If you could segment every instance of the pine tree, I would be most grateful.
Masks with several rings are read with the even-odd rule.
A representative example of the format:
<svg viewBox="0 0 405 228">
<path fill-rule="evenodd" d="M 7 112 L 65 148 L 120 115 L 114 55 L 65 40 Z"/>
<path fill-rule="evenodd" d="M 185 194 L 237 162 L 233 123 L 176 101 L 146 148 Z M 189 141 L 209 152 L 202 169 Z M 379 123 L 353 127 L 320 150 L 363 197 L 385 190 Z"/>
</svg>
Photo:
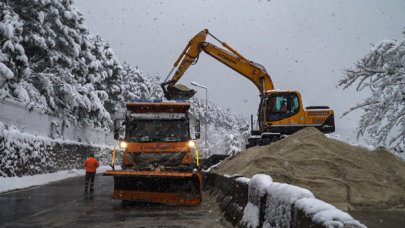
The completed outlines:
<svg viewBox="0 0 405 228">
<path fill-rule="evenodd" d="M 109 113 L 117 109 L 115 101 L 121 92 L 119 86 L 122 82 L 121 67 L 108 44 L 99 37 L 89 35 L 87 28 L 83 23 L 84 19 L 80 12 L 73 7 L 70 0 L 35 0 L 31 1 L 13 0 L 6 3 L 0 3 L 0 43 L 2 47 L 0 54 L 0 92 L 2 97 L 9 96 L 15 97 L 30 106 L 35 106 L 61 117 L 66 117 L 84 124 L 97 127 L 108 128 L 111 122 Z"/>
<path fill-rule="evenodd" d="M 26 92 L 18 83 L 24 78 L 28 76 L 30 72 L 30 69 L 28 65 L 28 60 L 24 49 L 20 43 L 24 40 L 23 33 L 23 23 L 19 16 L 10 6 L 5 3 L 0 3 L 0 69 L 0 97 L 4 97 L 11 93 L 16 97 L 22 100 L 27 100 Z"/>
</svg>

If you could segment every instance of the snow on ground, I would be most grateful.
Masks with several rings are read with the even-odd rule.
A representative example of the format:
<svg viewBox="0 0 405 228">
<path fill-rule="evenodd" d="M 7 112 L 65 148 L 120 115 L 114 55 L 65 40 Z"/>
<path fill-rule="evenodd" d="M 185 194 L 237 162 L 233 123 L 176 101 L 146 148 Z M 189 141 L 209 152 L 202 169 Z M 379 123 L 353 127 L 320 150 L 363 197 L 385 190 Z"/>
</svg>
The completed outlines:
<svg viewBox="0 0 405 228">
<path fill-rule="evenodd" d="M 271 177 L 267 175 L 263 174 L 255 174 L 251 179 L 249 183 L 248 192 L 249 195 L 248 200 L 253 203 L 258 204 L 259 204 L 260 200 L 261 197 L 266 193 L 266 189 L 273 184 L 273 181 Z"/>
<path fill-rule="evenodd" d="M 260 211 L 259 207 L 250 202 L 248 202 L 244 209 L 242 220 L 246 225 L 246 227 L 258 227 L 259 225 L 259 215 Z"/>
<path fill-rule="evenodd" d="M 242 222 L 246 227 L 258 227 L 259 223 L 260 203 L 261 197 L 266 193 L 266 189 L 274 182 L 270 176 L 263 174 L 255 174 L 251 179 L 247 178 L 241 179 L 245 177 L 237 178 L 241 181 L 249 184 L 248 191 L 248 202 L 244 209 L 243 213 Z"/>
<path fill-rule="evenodd" d="M 349 214 L 338 209 L 332 205 L 315 198 L 314 194 L 307 189 L 296 186 L 283 183 L 273 182 L 272 177 L 264 174 L 256 174 L 251 179 L 247 178 L 242 179 L 243 182 L 248 182 L 249 186 L 248 198 L 248 202 L 244 209 L 241 224 L 245 227 L 259 227 L 259 221 L 260 209 L 264 210 L 265 221 L 262 227 L 283 227 L 287 224 L 291 224 L 291 221 L 294 221 L 294 215 L 293 211 L 298 209 L 304 212 L 306 216 L 311 217 L 313 221 L 328 227 L 344 227 L 347 225 L 352 225 L 355 227 L 366 227 L 359 222 L 353 219 Z M 267 193 L 267 201 L 264 208 L 262 206 L 262 197 Z"/>
<path fill-rule="evenodd" d="M 338 209 L 332 205 L 320 200 L 313 198 L 302 198 L 295 202 L 296 207 L 302 209 L 307 216 L 311 216 L 314 220 L 320 224 L 322 224 L 327 227 L 343 227 L 346 225 L 354 225 L 357 227 L 366 227 L 356 220 L 353 219 L 349 214 Z"/>
<path fill-rule="evenodd" d="M 294 204 L 298 199 L 307 198 L 313 198 L 315 197 L 312 192 L 306 189 L 297 186 L 281 183 L 274 182 L 266 188 L 268 196 L 266 204 L 266 213 L 265 217 L 266 221 L 263 227 L 275 227 L 270 224 L 275 224 L 276 227 L 283 227 L 283 224 L 288 224 L 292 221 L 293 217 L 292 211 L 293 211 Z"/>
<path fill-rule="evenodd" d="M 41 174 L 32 176 L 14 177 L 0 177 L 0 193 L 14 190 L 26 188 L 40 185 L 44 185 L 49 183 L 58 181 L 69 178 L 80 176 L 85 176 L 85 169 L 71 169 L 73 170 L 68 170 L 45 174 Z M 112 168 L 109 166 L 101 166 L 97 169 L 97 173 L 101 173 Z M 119 169 L 121 168 L 117 167 Z"/>
</svg>

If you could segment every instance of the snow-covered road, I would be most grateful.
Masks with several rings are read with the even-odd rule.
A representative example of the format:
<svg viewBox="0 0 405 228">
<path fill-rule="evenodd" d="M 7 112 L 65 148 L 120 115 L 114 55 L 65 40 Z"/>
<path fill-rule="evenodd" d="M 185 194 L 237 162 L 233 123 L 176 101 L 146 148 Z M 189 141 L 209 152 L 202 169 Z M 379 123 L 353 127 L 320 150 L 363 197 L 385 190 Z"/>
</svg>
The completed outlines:
<svg viewBox="0 0 405 228">
<path fill-rule="evenodd" d="M 45 174 L 41 174 L 32 176 L 14 177 L 0 177 L 0 193 L 5 192 L 36 186 L 42 185 L 61 180 L 72 177 L 84 176 L 85 174 L 84 169 L 71 169 L 73 170 L 68 170 Z M 97 169 L 97 173 L 101 173 L 108 169 L 112 168 L 109 166 L 101 166 Z"/>
</svg>

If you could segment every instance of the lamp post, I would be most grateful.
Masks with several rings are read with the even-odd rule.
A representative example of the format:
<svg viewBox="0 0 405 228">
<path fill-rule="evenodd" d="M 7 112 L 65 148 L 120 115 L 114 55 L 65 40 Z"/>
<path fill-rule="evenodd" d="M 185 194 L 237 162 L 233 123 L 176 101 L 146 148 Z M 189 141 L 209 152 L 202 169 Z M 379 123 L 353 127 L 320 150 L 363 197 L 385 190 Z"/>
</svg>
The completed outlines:
<svg viewBox="0 0 405 228">
<path fill-rule="evenodd" d="M 191 85 L 201 88 L 205 89 L 206 95 L 205 115 L 204 113 L 205 121 L 205 134 L 204 151 L 204 156 L 207 156 L 208 154 L 207 134 L 207 125 L 208 119 L 207 121 L 208 115 L 208 88 L 205 86 L 200 84 L 193 81 L 192 80 Z"/>
</svg>

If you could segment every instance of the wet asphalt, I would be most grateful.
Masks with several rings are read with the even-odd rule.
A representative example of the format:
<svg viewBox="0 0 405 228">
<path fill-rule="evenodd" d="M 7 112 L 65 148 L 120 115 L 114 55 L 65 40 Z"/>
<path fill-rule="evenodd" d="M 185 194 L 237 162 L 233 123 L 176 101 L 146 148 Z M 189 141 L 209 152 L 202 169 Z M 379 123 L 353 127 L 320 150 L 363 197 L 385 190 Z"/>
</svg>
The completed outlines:
<svg viewBox="0 0 405 228">
<path fill-rule="evenodd" d="M 203 203 L 199 206 L 190 206 L 157 204 L 135 203 L 122 206 L 121 201 L 112 199 L 111 194 L 113 190 L 113 178 L 98 174 L 95 181 L 95 192 L 92 196 L 84 194 L 84 176 L 67 179 L 45 185 L 0 194 L 0 227 L 126 227 L 208 227 L 212 228 L 219 227 L 232 227 L 230 223 L 224 220 L 213 195 L 204 191 Z M 405 211 L 351 211 L 351 215 L 370 228 L 397 227 L 405 227 Z"/>
<path fill-rule="evenodd" d="M 111 196 L 113 189 L 113 178 L 97 175 L 95 182 L 95 193 L 86 197 L 84 193 L 84 177 L 79 177 L 71 178 L 41 186 L 0 194 L 0 227 L 121 227 L 228 227 L 232 227 L 229 222 L 224 220 L 216 202 L 215 197 L 210 195 L 208 192 L 204 192 L 203 203 L 199 206 L 168 205 L 158 204 L 137 203 L 126 205 L 122 205 L 120 200 L 112 200 Z"/>
</svg>

